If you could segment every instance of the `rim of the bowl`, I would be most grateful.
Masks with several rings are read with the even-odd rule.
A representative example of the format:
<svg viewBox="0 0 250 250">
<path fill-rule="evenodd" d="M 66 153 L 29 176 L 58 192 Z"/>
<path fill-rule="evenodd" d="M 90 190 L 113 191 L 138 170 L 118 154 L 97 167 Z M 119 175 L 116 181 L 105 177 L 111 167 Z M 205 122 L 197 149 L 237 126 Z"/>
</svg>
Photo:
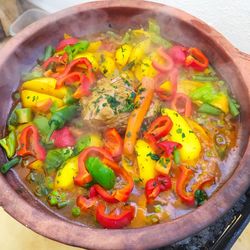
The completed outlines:
<svg viewBox="0 0 250 250">
<path fill-rule="evenodd" d="M 95 249 L 144 249 L 158 247 L 175 242 L 193 234 L 201 230 L 213 222 L 225 213 L 248 187 L 250 180 L 250 168 L 247 164 L 250 159 L 250 151 L 249 134 L 248 137 L 248 142 L 245 153 L 239 162 L 239 165 L 234 172 L 229 180 L 214 194 L 212 198 L 202 206 L 190 213 L 175 220 L 152 226 L 135 229 L 121 229 L 113 230 L 89 228 L 65 221 L 57 217 L 38 210 L 29 204 L 13 190 L 4 177 L 0 175 L 0 181 L 1 189 L 5 191 L 0 193 L 0 204 L 6 212 L 27 227 L 40 234 L 54 240 L 70 245 Z M 100 8 L 119 7 L 124 7 L 135 8 L 145 10 L 151 10 L 155 12 L 167 13 L 171 12 L 171 16 L 187 21 L 191 18 L 199 23 L 192 25 L 201 32 L 206 35 L 206 30 L 209 30 L 210 35 L 216 36 L 216 43 L 223 43 L 224 47 L 224 51 L 232 61 L 234 67 L 238 70 L 237 61 L 234 57 L 236 50 L 222 35 L 206 24 L 198 19 L 178 9 L 161 4 L 149 2 L 145 2 L 130 0 L 125 1 L 121 0 L 109 0 L 107 1 L 102 1 L 86 3 L 69 8 L 44 18 L 33 24 L 27 27 L 8 42 L 1 51 L 0 66 L 1 68 L 6 58 L 15 52 L 15 48 L 22 44 L 26 39 L 34 34 L 40 29 L 45 27 L 51 23 L 71 15 L 84 11 L 95 10 Z M 243 77 L 239 68 L 239 72 L 242 82 L 246 82 Z M 192 230 L 189 229 L 192 223 Z"/>
</svg>

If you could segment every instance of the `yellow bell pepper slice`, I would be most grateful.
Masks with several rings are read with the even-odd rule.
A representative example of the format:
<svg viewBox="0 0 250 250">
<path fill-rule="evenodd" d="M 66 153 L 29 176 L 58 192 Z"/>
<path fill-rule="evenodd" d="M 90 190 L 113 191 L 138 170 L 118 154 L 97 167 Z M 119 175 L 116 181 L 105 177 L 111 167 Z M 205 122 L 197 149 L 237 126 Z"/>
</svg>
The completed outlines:
<svg viewBox="0 0 250 250">
<path fill-rule="evenodd" d="M 122 67 L 126 65 L 131 54 L 132 50 L 132 46 L 127 44 L 125 44 L 121 45 L 116 51 L 115 56 L 116 63 Z"/>
<path fill-rule="evenodd" d="M 73 157 L 67 161 L 63 167 L 58 170 L 55 178 L 54 185 L 55 189 L 60 189 L 67 190 L 73 188 L 74 184 L 74 177 L 76 177 L 78 173 L 78 157 Z"/>
<path fill-rule="evenodd" d="M 28 165 L 29 170 L 30 169 L 35 170 L 39 172 L 43 172 L 43 161 L 40 160 L 36 160 L 32 162 Z"/>
<path fill-rule="evenodd" d="M 214 100 L 212 100 L 210 104 L 213 106 L 214 106 L 218 108 L 224 112 L 226 114 L 228 114 L 229 110 L 229 103 L 227 95 L 223 93 L 219 93 Z"/>
<path fill-rule="evenodd" d="M 140 177 L 144 184 L 150 179 L 154 178 L 156 175 L 155 167 L 156 163 L 156 161 L 151 158 L 150 155 L 155 153 L 148 143 L 143 140 L 140 139 L 136 141 L 135 149 L 137 156 L 137 160 L 139 168 L 139 171 Z"/>
<path fill-rule="evenodd" d="M 42 78 L 38 78 L 28 81 L 24 82 L 22 85 L 22 89 L 32 90 L 33 91 L 50 95 L 61 99 L 62 98 L 66 95 L 67 91 L 68 90 L 64 87 L 59 88 L 61 89 L 56 89 L 56 84 L 57 80 L 55 78 L 49 77 L 40 77 Z"/>
<path fill-rule="evenodd" d="M 168 136 L 170 140 L 180 143 L 182 146 L 179 150 L 182 162 L 190 163 L 190 164 L 195 162 L 199 157 L 201 150 L 201 145 L 199 140 L 192 129 L 191 128 L 186 121 L 179 113 L 175 111 L 170 109 L 165 108 L 161 110 L 162 114 L 163 115 L 167 115 L 172 120 L 173 124 L 173 126 Z"/>
<path fill-rule="evenodd" d="M 29 90 L 22 90 L 21 93 L 21 98 L 23 106 L 23 107 L 27 108 L 31 108 L 35 109 L 37 103 L 45 100 L 50 99 L 59 107 L 63 106 L 64 104 L 62 100 L 56 97 L 41 93 Z"/>
</svg>

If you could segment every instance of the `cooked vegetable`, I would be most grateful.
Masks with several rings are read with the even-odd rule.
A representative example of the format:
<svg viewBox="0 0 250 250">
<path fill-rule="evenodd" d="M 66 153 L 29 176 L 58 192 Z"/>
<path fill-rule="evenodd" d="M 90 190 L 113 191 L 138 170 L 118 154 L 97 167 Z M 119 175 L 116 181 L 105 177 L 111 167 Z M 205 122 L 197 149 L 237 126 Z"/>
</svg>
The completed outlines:
<svg viewBox="0 0 250 250">
<path fill-rule="evenodd" d="M 16 149 L 17 143 L 16 139 L 16 135 L 15 131 L 11 131 L 7 137 L 0 139 L 0 144 L 5 151 L 7 155 L 8 158 L 12 158 L 10 157 L 14 156 Z"/>
<path fill-rule="evenodd" d="M 0 167 L 0 172 L 3 174 L 7 173 L 9 170 L 11 168 L 18 164 L 21 160 L 21 157 L 16 157 L 12 159 L 4 164 Z"/>
<path fill-rule="evenodd" d="M 59 109 L 58 109 L 54 112 L 53 113 L 51 118 L 49 122 L 50 130 L 47 136 L 47 140 L 49 140 L 51 136 L 54 131 L 63 127 L 65 123 L 71 120 L 77 114 L 78 106 L 76 105 L 68 105 L 70 106 L 65 106 Z"/>
<path fill-rule="evenodd" d="M 135 99 L 135 103 L 139 102 L 139 107 L 133 110 L 130 115 L 128 122 L 128 124 L 125 135 L 124 144 L 124 154 L 128 156 L 130 156 L 133 154 L 136 141 L 137 137 L 137 133 L 138 133 L 140 129 L 145 116 L 150 106 L 153 96 L 153 84 L 154 84 L 152 80 L 148 78 L 144 78 L 142 84 L 141 88 L 139 89 L 140 93 L 138 93 Z"/>
<path fill-rule="evenodd" d="M 181 159 L 181 161 L 189 163 L 191 163 L 198 159 L 199 156 L 201 151 L 201 145 L 199 141 L 199 140 L 183 117 L 178 113 L 175 111 L 165 108 L 167 109 L 162 109 L 162 114 L 164 115 L 168 115 L 172 121 L 173 122 L 173 126 L 171 130 L 170 129 L 170 133 L 169 137 L 172 141 L 180 143 L 182 146 L 179 150 Z"/>
<path fill-rule="evenodd" d="M 19 124 L 31 122 L 29 121 L 32 121 L 32 112 L 30 108 L 23 108 L 21 109 L 16 109 L 15 111 L 17 116 L 17 120 Z"/>
<path fill-rule="evenodd" d="M 104 164 L 101 161 L 98 157 L 89 157 L 86 162 L 86 166 L 93 179 L 103 187 L 106 189 L 110 189 L 114 187 L 115 181 L 115 176 L 114 171 Z"/>
<path fill-rule="evenodd" d="M 130 224 L 130 223 L 134 217 L 135 213 L 135 209 L 134 207 L 129 205 L 125 206 L 120 209 L 120 214 L 118 215 L 114 212 L 112 212 L 108 214 L 105 213 L 106 207 L 105 209 L 105 205 L 101 204 L 99 204 L 96 211 L 96 218 L 97 222 L 101 224 L 104 228 L 115 229 L 123 228 L 124 227 Z"/>
<path fill-rule="evenodd" d="M 0 172 L 4 174 L 12 167 L 18 165 L 15 170 L 35 195 L 45 203 L 67 219 L 76 220 L 91 227 L 103 227 L 109 229 L 136 228 L 172 220 L 187 213 L 204 204 L 222 184 L 233 170 L 230 164 L 225 168 L 225 163 L 237 153 L 238 133 L 240 118 L 240 106 L 230 93 L 226 83 L 209 63 L 209 59 L 199 48 L 187 47 L 167 40 L 156 20 L 149 19 L 147 29 L 140 25 L 136 28 L 132 27 L 123 33 L 110 26 L 108 31 L 90 35 L 85 34 L 80 38 L 66 34 L 54 47 L 48 45 L 34 67 L 23 78 L 19 88 L 12 94 L 13 104 L 6 126 L 2 131 L 6 136 L 0 139 L 0 144 L 10 161 L 0 166 Z"/>
<path fill-rule="evenodd" d="M 18 156 L 26 156 L 31 155 L 35 157 L 36 159 L 44 161 L 46 156 L 46 151 L 43 147 L 39 141 L 39 135 L 38 131 L 36 127 L 32 125 L 29 126 L 25 127 L 22 131 L 18 142 L 19 146 L 17 153 Z"/>
<path fill-rule="evenodd" d="M 143 140 L 137 140 L 135 147 L 135 149 L 137 156 L 137 160 L 139 168 L 140 177 L 143 183 L 145 183 L 150 179 L 154 178 L 156 174 L 155 169 L 156 161 L 150 157 L 152 156 L 150 155 L 155 154 L 155 153 L 148 143 L 147 143 Z"/>
</svg>

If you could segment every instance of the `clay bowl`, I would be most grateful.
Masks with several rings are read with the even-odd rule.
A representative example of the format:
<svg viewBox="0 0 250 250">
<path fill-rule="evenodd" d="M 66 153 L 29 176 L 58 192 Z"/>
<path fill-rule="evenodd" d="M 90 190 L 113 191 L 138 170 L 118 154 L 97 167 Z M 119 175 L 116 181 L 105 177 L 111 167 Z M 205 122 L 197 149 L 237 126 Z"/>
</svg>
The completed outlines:
<svg viewBox="0 0 250 250">
<path fill-rule="evenodd" d="M 250 183 L 250 147 L 249 143 L 250 117 L 250 78 L 248 72 L 250 72 L 250 57 L 238 51 L 220 34 L 206 24 L 194 17 L 179 10 L 159 4 L 137 1 L 120 1 L 104 1 L 79 5 L 47 17 L 28 27 L 15 37 L 11 39 L 1 51 L 0 64 L 0 126 L 3 134 L 6 120 L 12 104 L 11 99 L 11 93 L 17 89 L 20 79 L 21 73 L 31 68 L 38 56 L 42 53 L 44 46 L 55 43 L 66 33 L 78 36 L 95 32 L 106 30 L 110 27 L 121 29 L 145 24 L 148 17 L 156 18 L 161 24 L 163 34 L 167 34 L 168 38 L 188 46 L 197 46 L 203 50 L 222 77 L 229 83 L 231 88 L 241 105 L 241 122 L 238 143 L 240 153 L 235 159 L 236 168 L 224 185 L 205 204 L 194 211 L 173 221 L 157 225 L 136 229 L 111 230 L 88 228 L 88 227 L 62 218 L 54 214 L 30 193 L 17 175 L 13 168 L 6 176 L 0 175 L 0 205 L 17 220 L 38 233 L 47 237 L 70 245 L 96 249 L 145 249 L 158 247 L 170 244 L 193 234 L 208 226 L 225 213 L 247 189 Z M 1 151 L 0 158 L 0 163 L 7 161 Z"/>
</svg>

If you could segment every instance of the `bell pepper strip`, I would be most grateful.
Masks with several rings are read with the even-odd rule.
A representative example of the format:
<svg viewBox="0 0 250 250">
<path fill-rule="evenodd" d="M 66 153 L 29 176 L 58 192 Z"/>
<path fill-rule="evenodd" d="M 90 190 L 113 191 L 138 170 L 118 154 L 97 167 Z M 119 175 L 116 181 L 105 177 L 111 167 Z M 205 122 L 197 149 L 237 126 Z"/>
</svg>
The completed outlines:
<svg viewBox="0 0 250 250">
<path fill-rule="evenodd" d="M 169 133 L 172 128 L 173 124 L 171 120 L 168 116 L 161 116 L 157 118 L 156 118 L 151 124 L 146 133 L 151 135 L 154 136 L 155 139 L 158 140 L 165 136 Z"/>
<path fill-rule="evenodd" d="M 54 131 L 63 127 L 65 123 L 69 121 L 74 117 L 77 115 L 78 107 L 77 105 L 73 104 L 72 105 L 66 106 L 63 107 L 58 109 L 54 112 L 52 112 L 52 115 L 50 120 L 49 121 L 50 130 L 46 139 L 48 142 L 51 136 Z"/>
<path fill-rule="evenodd" d="M 92 65 L 88 59 L 86 58 L 79 58 L 70 62 L 67 66 L 62 74 L 58 78 L 57 84 L 57 88 L 58 88 L 62 87 L 63 83 L 64 82 L 60 79 L 64 79 L 69 73 L 73 72 L 74 67 L 81 67 L 83 66 L 87 68 L 87 76 L 89 80 L 90 84 L 91 84 L 95 81 L 95 77 L 93 71 Z"/>
<path fill-rule="evenodd" d="M 108 214 L 105 213 L 106 209 L 105 205 L 101 203 L 99 203 L 96 210 L 96 219 L 99 224 L 105 228 L 112 229 L 117 229 L 122 228 L 130 224 L 133 219 L 135 215 L 135 209 L 134 207 L 130 205 L 126 205 L 119 209 L 119 215 L 117 212 L 118 209 L 117 208 L 112 211 Z"/>
<path fill-rule="evenodd" d="M 11 131 L 7 137 L 3 138 L 0 140 L 0 144 L 5 151 L 7 155 L 8 158 L 10 158 L 15 154 L 17 142 L 16 137 L 15 131 Z"/>
<path fill-rule="evenodd" d="M 176 93 L 177 89 L 178 73 L 178 69 L 174 67 L 167 75 L 168 78 L 172 85 L 171 89 L 171 93 L 169 93 L 163 90 L 159 87 L 159 83 L 162 83 L 162 79 L 163 75 L 161 75 L 161 74 L 155 77 L 156 84 L 156 88 L 155 90 L 158 96 L 164 101 L 171 101 L 174 97 Z M 166 77 L 167 76 L 163 77 L 166 78 Z"/>
<path fill-rule="evenodd" d="M 131 113 L 128 120 L 128 123 L 125 135 L 123 152 L 125 156 L 129 157 L 128 158 L 132 156 L 134 152 L 134 148 L 136 141 L 138 133 L 139 132 L 144 119 L 150 106 L 151 102 L 153 98 L 154 90 L 154 80 L 149 78 L 143 78 L 142 83 L 142 85 L 140 89 L 144 91 L 138 91 L 141 93 L 138 93 L 135 99 L 135 103 L 139 103 L 138 108 L 135 108 Z"/>
<path fill-rule="evenodd" d="M 192 192 L 187 193 L 186 190 L 186 186 L 190 179 L 193 177 L 194 173 L 192 170 L 182 165 L 182 166 L 178 167 L 180 168 L 180 174 L 177 180 L 176 185 L 176 192 L 177 194 L 184 203 L 190 206 L 194 206 L 195 204 L 195 198 L 194 194 L 196 190 L 200 190 L 204 188 L 205 185 L 211 185 L 214 181 L 214 176 L 209 176 L 206 178 L 193 185 L 192 190 Z"/>
<path fill-rule="evenodd" d="M 7 162 L 3 164 L 0 168 L 0 172 L 3 174 L 7 173 L 9 170 L 10 169 L 16 165 L 19 164 L 22 159 L 21 157 L 14 157 L 14 158 Z"/>
<path fill-rule="evenodd" d="M 66 46 L 72 45 L 76 44 L 79 40 L 78 39 L 73 37 L 70 37 L 65 39 L 61 41 L 60 41 L 56 48 L 56 52 L 63 50 Z"/>
<path fill-rule="evenodd" d="M 62 127 L 64 128 L 54 131 L 52 135 L 51 134 L 51 139 L 54 143 L 54 144 L 57 148 L 72 147 L 76 144 L 76 141 L 71 132 L 69 128 L 67 127 Z"/>
<path fill-rule="evenodd" d="M 120 202 L 112 195 L 114 194 L 111 194 L 104 189 L 104 188 L 97 184 L 95 184 L 91 187 L 93 187 L 96 193 L 97 194 L 105 201 L 109 203 L 115 203 Z"/>
<path fill-rule="evenodd" d="M 32 125 L 25 127 L 22 131 L 19 140 L 19 145 L 20 147 L 16 154 L 19 156 L 24 156 L 31 155 L 35 157 L 38 160 L 44 161 L 46 157 L 46 151 L 42 146 L 39 141 L 39 136 L 38 129 L 33 125 Z"/>
<path fill-rule="evenodd" d="M 43 100 L 41 101 L 36 103 L 35 108 L 36 111 L 43 113 L 48 113 L 53 104 L 53 102 L 51 98 L 47 98 L 49 99 Z"/>
<path fill-rule="evenodd" d="M 91 93 L 91 86 L 89 82 L 87 77 L 84 75 L 82 75 L 81 85 L 80 83 L 80 85 L 74 93 L 72 98 L 79 99 L 84 96 L 89 96 Z"/>
<path fill-rule="evenodd" d="M 186 56 L 186 51 L 187 49 L 185 47 L 181 46 L 177 46 L 179 45 L 171 47 L 167 51 L 168 55 L 171 57 L 175 65 L 184 65 L 185 60 Z"/>
<path fill-rule="evenodd" d="M 171 108 L 177 111 L 178 113 L 183 114 L 184 114 L 185 117 L 190 117 L 192 113 L 192 103 L 190 98 L 186 95 L 182 93 L 176 93 L 176 94 L 172 101 L 171 102 Z M 182 108 L 178 107 L 182 105 L 184 105 L 184 107 Z"/>
<path fill-rule="evenodd" d="M 158 54 L 165 60 L 165 64 L 161 64 L 159 63 L 155 60 L 153 60 L 152 64 L 155 69 L 162 73 L 166 73 L 170 71 L 174 66 L 174 63 L 172 59 L 168 54 L 163 47 L 160 47 L 157 51 Z"/>
<path fill-rule="evenodd" d="M 108 128 L 104 133 L 104 148 L 111 153 L 112 157 L 115 158 L 120 158 L 123 150 L 123 141 L 120 135 L 116 129 L 114 128 Z"/>
<path fill-rule="evenodd" d="M 85 162 L 89 156 L 93 156 L 98 155 L 96 156 L 102 157 L 109 158 L 107 159 L 113 160 L 112 157 L 109 152 L 108 152 L 104 149 L 100 147 L 89 147 L 87 148 L 81 152 L 78 159 L 78 174 L 74 179 L 74 181 L 75 185 L 79 186 L 83 186 L 83 185 L 92 181 L 92 177 L 88 171 L 87 170 L 85 164 Z"/>
<path fill-rule="evenodd" d="M 67 62 L 67 60 L 68 58 L 66 53 L 63 54 L 65 55 L 59 56 L 54 56 L 49 58 L 45 61 L 43 62 L 42 67 L 45 70 L 47 70 L 49 66 L 53 63 L 57 64 L 61 64 L 65 65 Z"/>
<path fill-rule="evenodd" d="M 157 141 L 155 137 L 151 134 L 147 133 L 144 133 L 144 138 L 146 141 L 148 143 L 155 153 L 160 153 L 159 151 L 159 147 L 157 145 Z"/>
<path fill-rule="evenodd" d="M 160 192 L 163 192 L 169 190 L 172 186 L 171 180 L 169 176 L 167 175 L 160 175 L 147 181 L 146 185 L 145 186 L 145 193 L 147 201 L 149 204 L 153 202 L 155 198 L 159 195 Z"/>
<path fill-rule="evenodd" d="M 96 197 L 88 198 L 84 197 L 83 195 L 79 195 L 76 200 L 76 204 L 82 211 L 86 211 L 93 207 L 96 207 L 97 203 L 97 199 Z"/>
<path fill-rule="evenodd" d="M 169 158 L 162 156 L 157 162 L 155 166 L 155 170 L 160 174 L 164 175 L 168 175 L 172 166 L 173 162 L 173 160 Z"/>
<path fill-rule="evenodd" d="M 21 87 L 23 89 L 25 89 L 30 90 L 49 95 L 54 96 L 60 99 L 64 98 L 67 92 L 67 89 L 65 88 L 56 89 L 56 85 L 57 81 L 55 78 L 51 77 L 41 77 L 28 81 L 24 82 Z"/>
<path fill-rule="evenodd" d="M 197 48 L 189 48 L 187 51 L 187 56 L 185 60 L 185 65 L 186 67 L 190 67 L 197 71 L 203 71 L 208 67 L 209 63 L 209 62 L 206 56 Z"/>
<path fill-rule="evenodd" d="M 172 141 L 160 141 L 162 142 L 158 142 L 157 145 L 159 147 L 164 151 L 165 156 L 169 157 L 174 151 L 176 148 L 180 148 L 183 146 L 180 143 Z"/>
</svg>

